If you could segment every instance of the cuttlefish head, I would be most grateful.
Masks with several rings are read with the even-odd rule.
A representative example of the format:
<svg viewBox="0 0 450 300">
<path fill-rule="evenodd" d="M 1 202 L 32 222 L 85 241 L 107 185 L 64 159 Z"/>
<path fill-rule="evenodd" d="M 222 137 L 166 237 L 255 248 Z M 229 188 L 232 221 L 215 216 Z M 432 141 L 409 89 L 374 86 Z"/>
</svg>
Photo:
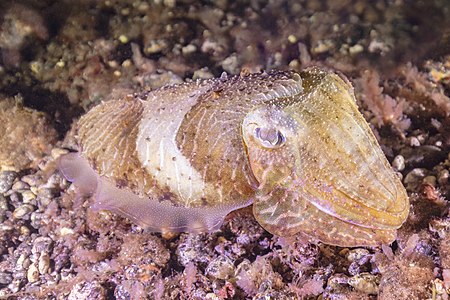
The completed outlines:
<svg viewBox="0 0 450 300">
<path fill-rule="evenodd" d="M 286 236 L 301 233 L 329 244 L 348 246 L 375 245 L 392 242 L 395 238 L 396 231 L 406 219 L 409 209 L 409 201 L 402 183 L 392 170 L 368 124 L 358 110 L 351 85 L 336 74 L 312 69 L 301 73 L 303 89 L 294 95 L 272 99 L 265 106 L 257 108 L 246 115 L 242 124 L 242 137 L 247 160 L 253 176 L 259 184 L 253 203 L 253 213 L 260 224 L 268 231 L 277 235 Z"/>
</svg>

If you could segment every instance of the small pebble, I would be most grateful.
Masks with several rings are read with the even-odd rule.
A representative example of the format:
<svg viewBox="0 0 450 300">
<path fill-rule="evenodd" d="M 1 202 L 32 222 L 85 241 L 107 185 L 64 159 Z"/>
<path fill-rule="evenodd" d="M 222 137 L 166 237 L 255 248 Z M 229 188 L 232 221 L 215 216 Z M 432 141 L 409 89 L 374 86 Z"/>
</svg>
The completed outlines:
<svg viewBox="0 0 450 300">
<path fill-rule="evenodd" d="M 330 277 L 327 282 L 327 288 L 332 291 L 334 290 L 338 290 L 340 289 L 342 285 L 348 284 L 348 282 L 349 278 L 346 275 L 337 273 L 331 276 Z"/>
<path fill-rule="evenodd" d="M 449 170 L 444 169 L 439 172 L 438 178 L 438 182 L 441 186 L 445 186 L 448 182 L 449 180 L 450 174 Z"/>
<path fill-rule="evenodd" d="M 5 194 L 5 196 L 9 196 L 10 203 L 17 204 L 21 203 L 21 199 L 20 194 L 11 190 L 9 192 Z"/>
<path fill-rule="evenodd" d="M 353 55 L 360 53 L 364 51 L 364 47 L 362 45 L 358 44 L 355 45 L 350 47 L 349 49 L 349 53 Z"/>
<path fill-rule="evenodd" d="M 40 207 L 49 207 L 47 206 L 51 203 L 52 199 L 53 198 L 43 197 L 39 197 L 39 201 L 38 203 Z"/>
<path fill-rule="evenodd" d="M 236 55 L 231 55 L 223 60 L 222 63 L 222 68 L 227 72 L 232 74 L 236 74 L 239 73 L 239 64 L 238 59 Z"/>
<path fill-rule="evenodd" d="M 329 39 L 327 40 L 319 40 L 315 46 L 311 49 L 311 52 L 315 54 L 319 54 L 327 52 L 331 50 L 335 47 L 335 42 Z"/>
<path fill-rule="evenodd" d="M 149 44 L 145 49 L 146 54 L 154 54 L 160 52 L 165 49 L 168 45 L 168 43 L 164 40 L 151 40 Z"/>
<path fill-rule="evenodd" d="M 26 236 L 30 235 L 30 231 L 31 232 L 29 228 L 25 226 L 21 226 L 20 228 L 20 232 L 22 236 Z"/>
<path fill-rule="evenodd" d="M 61 227 L 60 234 L 61 236 L 70 235 L 75 233 L 73 229 L 65 227 L 63 227 L 62 229 Z"/>
<path fill-rule="evenodd" d="M 15 279 L 8 285 L 8 289 L 13 293 L 17 293 L 19 291 L 23 284 L 23 281 L 20 279 Z"/>
<path fill-rule="evenodd" d="M 36 186 L 31 186 L 30 189 L 30 191 L 34 193 L 36 196 L 39 190 Z"/>
<path fill-rule="evenodd" d="M 6 224 L 0 224 L 0 231 L 7 232 L 5 231 L 10 231 L 14 228 L 10 225 Z"/>
<path fill-rule="evenodd" d="M 36 187 L 38 184 L 38 176 L 34 175 L 26 175 L 21 178 L 21 181 L 26 183 L 31 187 Z"/>
<path fill-rule="evenodd" d="M 392 163 L 392 167 L 397 171 L 403 171 L 405 167 L 405 160 L 403 156 L 401 155 L 397 155 L 394 159 Z"/>
<path fill-rule="evenodd" d="M 37 229 L 44 224 L 45 224 L 42 219 L 44 219 L 43 214 L 38 212 L 34 211 L 36 212 L 32 212 L 30 216 L 30 224 L 33 228 Z"/>
<path fill-rule="evenodd" d="M 426 176 L 426 174 L 427 170 L 422 168 L 415 168 L 409 172 L 405 177 L 404 182 L 405 184 L 417 182 L 419 180 L 420 180 Z"/>
<path fill-rule="evenodd" d="M 31 264 L 28 269 L 27 274 L 27 278 L 30 283 L 36 282 L 39 278 L 39 273 L 38 269 L 35 264 Z"/>
<path fill-rule="evenodd" d="M 357 275 L 356 275 L 348 279 L 348 284 L 352 286 L 355 290 L 368 294 L 370 294 L 374 295 L 378 294 L 379 277 L 375 275 L 368 273 L 362 273 Z"/>
<path fill-rule="evenodd" d="M 214 76 L 209 70 L 208 68 L 203 68 L 195 71 L 192 77 L 194 80 L 199 79 L 206 79 L 213 78 Z"/>
<path fill-rule="evenodd" d="M 124 35 L 120 35 L 119 38 L 118 38 L 121 43 L 125 44 L 129 42 L 129 41 L 128 37 Z"/>
<path fill-rule="evenodd" d="M 20 269 L 27 269 L 31 263 L 31 262 L 29 258 L 28 254 L 24 253 L 22 253 L 19 257 L 16 262 L 16 267 Z"/>
<path fill-rule="evenodd" d="M 22 192 L 22 199 L 23 203 L 29 203 L 33 200 L 36 199 L 36 195 L 32 192 L 29 190 Z"/>
<path fill-rule="evenodd" d="M 182 50 L 182 54 L 184 55 L 188 55 L 195 52 L 197 49 L 197 47 L 195 45 L 191 44 L 188 45 L 183 47 Z"/>
<path fill-rule="evenodd" d="M 50 265 L 50 258 L 48 254 L 48 253 L 43 252 L 40 256 L 38 262 L 38 269 L 40 274 L 45 274 L 48 272 Z"/>
<path fill-rule="evenodd" d="M 4 220 L 6 215 L 6 213 L 8 210 L 8 206 L 7 199 L 3 196 L 0 193 L 0 222 L 1 224 Z"/>
<path fill-rule="evenodd" d="M 149 10 L 150 6 L 149 4 L 145 2 L 140 2 L 137 8 L 137 9 L 142 12 L 147 12 L 145 11 Z"/>
<path fill-rule="evenodd" d="M 176 6 L 176 0 L 163 0 L 164 5 L 168 7 L 173 8 Z"/>
<path fill-rule="evenodd" d="M 33 206 L 29 204 L 24 204 L 15 209 L 13 213 L 13 217 L 17 219 L 19 219 L 23 218 L 35 210 L 34 206 Z"/>
<path fill-rule="evenodd" d="M 43 253 L 41 252 L 49 253 L 52 251 L 53 247 L 53 243 L 52 239 L 48 237 L 40 236 L 35 239 L 33 243 L 32 252 L 34 254 Z"/>
<path fill-rule="evenodd" d="M 346 257 L 350 262 L 354 262 L 359 260 L 364 257 L 370 254 L 370 253 L 367 249 L 359 248 L 358 248 L 350 250 L 347 254 Z"/>
<path fill-rule="evenodd" d="M 411 137 L 410 142 L 410 146 L 415 147 L 419 147 L 421 145 L 419 139 L 418 139 L 415 137 Z"/>
<path fill-rule="evenodd" d="M 39 198 L 45 198 L 49 199 L 53 198 L 54 194 L 54 190 L 52 188 L 40 187 L 38 189 L 38 194 Z"/>
<path fill-rule="evenodd" d="M 223 255 L 221 255 L 211 261 L 206 268 L 206 274 L 207 274 L 215 278 L 224 280 L 228 278 L 234 273 L 235 269 L 233 262 L 227 257 Z"/>
<path fill-rule="evenodd" d="M 0 285 L 7 285 L 11 283 L 13 278 L 12 279 L 12 275 L 9 273 L 4 272 L 0 272 Z"/>
<path fill-rule="evenodd" d="M 12 171 L 4 171 L 0 173 L 0 193 L 5 193 L 9 190 L 10 190 L 16 177 L 17 177 L 17 173 Z"/>
<path fill-rule="evenodd" d="M 43 186 L 43 187 L 48 188 L 54 189 L 54 188 L 58 187 L 60 183 L 63 179 L 63 178 L 60 173 L 55 173 L 49 177 L 47 181 Z"/>
<path fill-rule="evenodd" d="M 14 191 L 22 192 L 26 190 L 29 190 L 30 186 L 26 183 L 22 181 L 17 181 L 19 182 L 14 183 L 11 189 Z"/>
<path fill-rule="evenodd" d="M 211 258 L 208 254 L 204 239 L 202 235 L 183 234 L 181 237 L 176 251 L 179 263 L 184 266 L 187 266 L 188 264 L 193 262 L 208 263 L 210 262 Z"/>
<path fill-rule="evenodd" d="M 291 34 L 291 35 L 288 36 L 288 41 L 293 44 L 297 43 L 298 40 L 297 37 Z"/>
<path fill-rule="evenodd" d="M 418 140 L 420 144 L 424 144 L 427 138 L 427 135 L 424 133 L 417 135 L 417 140 Z"/>
<path fill-rule="evenodd" d="M 206 293 L 205 299 L 208 300 L 218 300 L 220 299 L 216 294 L 212 293 L 208 293 L 207 295 Z"/>
</svg>

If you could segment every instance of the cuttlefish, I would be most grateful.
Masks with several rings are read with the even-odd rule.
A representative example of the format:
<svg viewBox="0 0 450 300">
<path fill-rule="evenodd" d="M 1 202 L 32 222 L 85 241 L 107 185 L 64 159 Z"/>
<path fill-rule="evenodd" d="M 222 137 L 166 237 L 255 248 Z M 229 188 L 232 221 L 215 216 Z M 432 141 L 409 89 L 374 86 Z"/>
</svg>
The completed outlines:
<svg viewBox="0 0 450 300">
<path fill-rule="evenodd" d="M 229 76 L 206 80 L 194 81 L 129 95 L 125 99 L 103 102 L 81 117 L 76 126 L 79 151 L 62 157 L 59 163 L 60 169 L 66 178 L 74 183 L 82 193 L 92 195 L 94 199 L 93 208 L 115 212 L 152 231 L 167 232 L 198 232 L 218 230 L 225 216 L 234 210 L 251 205 L 256 219 L 268 232 L 280 236 L 292 236 L 298 234 L 329 244 L 343 246 L 371 246 L 391 243 L 396 238 L 396 230 L 404 223 L 409 211 L 409 201 L 405 189 L 388 162 L 368 124 L 358 110 L 352 86 L 342 75 L 311 67 L 301 72 L 285 71 Z"/>
</svg>

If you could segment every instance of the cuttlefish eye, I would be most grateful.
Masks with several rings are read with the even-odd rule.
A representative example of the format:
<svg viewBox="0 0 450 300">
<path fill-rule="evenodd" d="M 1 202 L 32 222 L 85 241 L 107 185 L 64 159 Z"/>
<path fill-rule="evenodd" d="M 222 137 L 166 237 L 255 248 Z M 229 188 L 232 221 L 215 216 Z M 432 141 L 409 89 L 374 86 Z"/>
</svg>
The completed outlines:
<svg viewBox="0 0 450 300">
<path fill-rule="evenodd" d="M 268 148 L 278 148 L 282 146 L 286 141 L 285 135 L 282 132 L 275 128 L 270 128 L 256 127 L 254 131 L 254 135 L 259 142 L 260 142 L 263 147 Z"/>
</svg>

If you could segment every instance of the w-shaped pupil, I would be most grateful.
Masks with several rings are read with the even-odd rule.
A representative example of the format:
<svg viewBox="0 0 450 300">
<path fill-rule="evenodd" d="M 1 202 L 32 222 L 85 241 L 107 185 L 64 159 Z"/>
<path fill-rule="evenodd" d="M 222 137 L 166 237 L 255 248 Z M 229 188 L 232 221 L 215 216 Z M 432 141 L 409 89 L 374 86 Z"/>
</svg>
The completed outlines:
<svg viewBox="0 0 450 300">
<path fill-rule="evenodd" d="M 255 130 L 255 136 L 261 143 L 264 147 L 271 148 L 276 148 L 282 146 L 285 142 L 285 137 L 278 129 L 274 128 L 263 128 L 257 127 Z"/>
</svg>

